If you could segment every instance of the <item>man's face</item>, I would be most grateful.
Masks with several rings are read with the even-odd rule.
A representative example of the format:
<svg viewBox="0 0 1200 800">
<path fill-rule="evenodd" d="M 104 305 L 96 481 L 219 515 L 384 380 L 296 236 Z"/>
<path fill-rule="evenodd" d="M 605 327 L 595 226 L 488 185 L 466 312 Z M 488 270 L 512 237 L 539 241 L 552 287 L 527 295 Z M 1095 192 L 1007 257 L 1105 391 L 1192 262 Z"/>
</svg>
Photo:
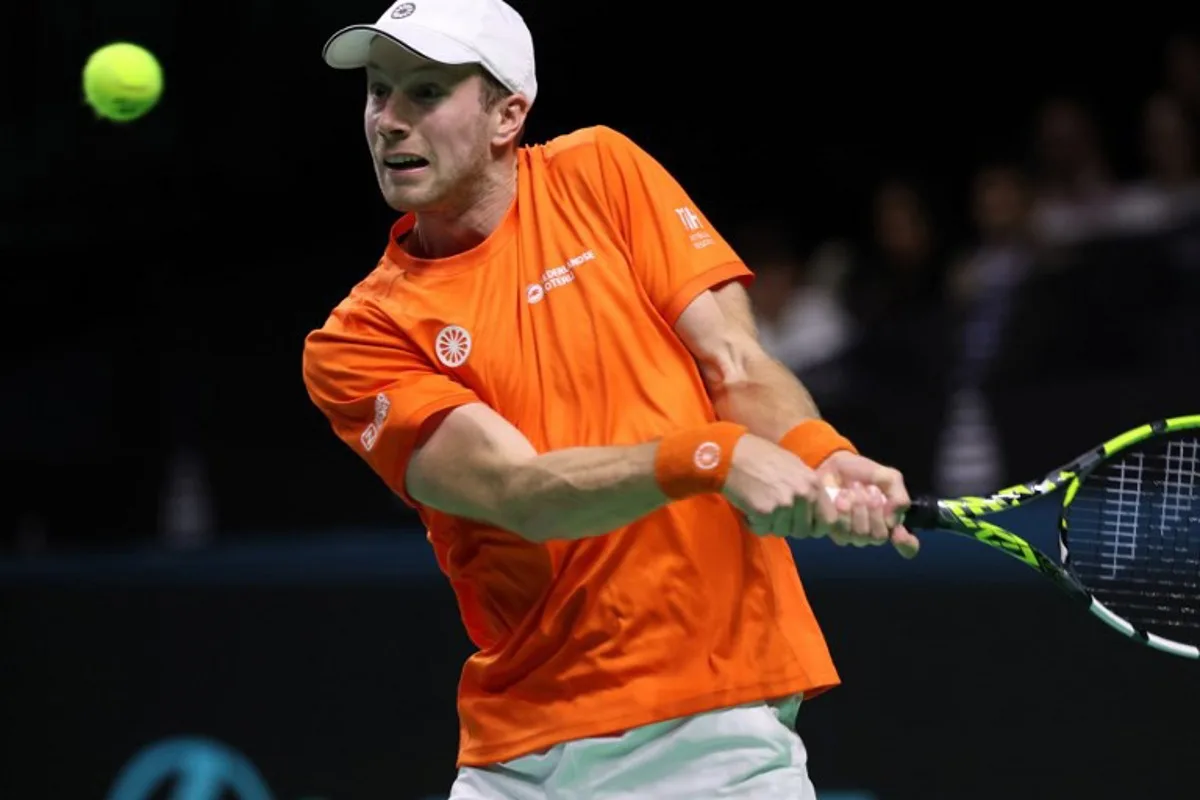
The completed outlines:
<svg viewBox="0 0 1200 800">
<path fill-rule="evenodd" d="M 484 108 L 482 98 L 483 82 L 477 66 L 469 65 L 446 65 L 424 60 L 382 38 L 372 44 L 367 68 L 368 94 L 364 117 L 365 131 L 382 193 L 389 206 L 398 211 L 429 211 L 449 205 L 478 179 L 489 163 L 493 130 L 493 114 Z"/>
</svg>

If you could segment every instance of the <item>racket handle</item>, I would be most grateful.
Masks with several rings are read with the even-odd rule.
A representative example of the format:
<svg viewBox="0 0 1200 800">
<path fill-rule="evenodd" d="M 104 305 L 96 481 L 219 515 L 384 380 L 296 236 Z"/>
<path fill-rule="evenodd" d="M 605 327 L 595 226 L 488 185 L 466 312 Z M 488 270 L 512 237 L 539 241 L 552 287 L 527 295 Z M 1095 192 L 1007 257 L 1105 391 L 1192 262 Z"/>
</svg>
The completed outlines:
<svg viewBox="0 0 1200 800">
<path fill-rule="evenodd" d="M 919 497 L 913 499 L 909 507 L 905 511 L 902 523 L 911 527 L 936 527 L 936 522 L 938 518 L 938 502 L 934 499 Z M 830 500 L 835 500 L 840 492 L 838 487 L 826 486 L 825 490 Z"/>
</svg>

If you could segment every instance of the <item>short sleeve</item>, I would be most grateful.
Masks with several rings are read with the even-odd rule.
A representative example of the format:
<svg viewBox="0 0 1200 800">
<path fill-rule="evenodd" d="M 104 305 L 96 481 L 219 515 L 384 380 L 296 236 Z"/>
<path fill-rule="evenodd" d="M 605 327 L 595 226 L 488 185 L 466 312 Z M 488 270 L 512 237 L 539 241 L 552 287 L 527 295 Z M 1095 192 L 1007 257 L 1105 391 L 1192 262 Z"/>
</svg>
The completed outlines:
<svg viewBox="0 0 1200 800">
<path fill-rule="evenodd" d="M 598 154 L 600 187 L 628 248 L 633 266 L 639 280 L 664 319 L 672 326 L 687 305 L 701 292 L 732 279 L 749 282 L 753 275 L 681 186 L 660 163 L 623 134 L 609 128 L 597 127 L 595 137 Z"/>
<path fill-rule="evenodd" d="M 335 309 L 323 327 L 306 336 L 303 354 L 303 377 L 310 398 L 329 421 L 336 435 L 362 457 L 385 483 L 411 507 L 419 506 L 405 489 L 407 465 L 426 424 L 436 413 L 479 400 L 475 394 L 448 376 L 437 371 L 422 351 L 371 306 L 344 304 Z"/>
</svg>

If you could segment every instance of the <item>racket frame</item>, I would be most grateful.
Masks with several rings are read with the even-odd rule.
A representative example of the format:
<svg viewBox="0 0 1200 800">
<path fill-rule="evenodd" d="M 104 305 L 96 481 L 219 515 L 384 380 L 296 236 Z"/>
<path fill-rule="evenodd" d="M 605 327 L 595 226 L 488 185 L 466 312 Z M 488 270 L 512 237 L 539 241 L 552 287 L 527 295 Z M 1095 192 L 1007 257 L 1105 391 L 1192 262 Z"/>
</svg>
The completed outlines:
<svg viewBox="0 0 1200 800">
<path fill-rule="evenodd" d="M 953 498 L 918 497 L 914 499 L 905 516 L 905 525 L 912 529 L 955 533 L 986 544 L 1018 560 L 1047 578 L 1094 616 L 1125 636 L 1155 649 L 1188 659 L 1200 660 L 1200 648 L 1176 642 L 1140 629 L 1102 604 L 1070 571 L 1069 536 L 1067 511 L 1083 482 L 1094 469 L 1121 452 L 1153 437 L 1181 430 L 1200 429 L 1200 415 L 1188 415 L 1157 420 L 1127 431 L 1082 454 L 1070 462 L 1047 473 L 1041 479 L 1004 488 L 986 497 L 964 496 Z M 1028 505 L 1061 491 L 1064 495 L 1057 522 L 1060 560 L 1056 561 L 1013 532 L 982 518 Z"/>
</svg>

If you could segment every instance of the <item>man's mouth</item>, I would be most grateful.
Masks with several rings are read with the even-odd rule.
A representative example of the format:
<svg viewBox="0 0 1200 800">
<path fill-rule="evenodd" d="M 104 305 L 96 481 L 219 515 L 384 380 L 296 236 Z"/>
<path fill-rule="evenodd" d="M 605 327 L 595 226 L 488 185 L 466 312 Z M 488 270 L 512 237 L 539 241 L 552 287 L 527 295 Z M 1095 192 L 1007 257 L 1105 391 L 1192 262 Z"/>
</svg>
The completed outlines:
<svg viewBox="0 0 1200 800">
<path fill-rule="evenodd" d="M 405 171 L 417 169 L 428 165 L 428 161 L 422 157 L 404 154 L 385 157 L 384 162 L 385 166 L 390 170 L 397 171 Z"/>
</svg>

